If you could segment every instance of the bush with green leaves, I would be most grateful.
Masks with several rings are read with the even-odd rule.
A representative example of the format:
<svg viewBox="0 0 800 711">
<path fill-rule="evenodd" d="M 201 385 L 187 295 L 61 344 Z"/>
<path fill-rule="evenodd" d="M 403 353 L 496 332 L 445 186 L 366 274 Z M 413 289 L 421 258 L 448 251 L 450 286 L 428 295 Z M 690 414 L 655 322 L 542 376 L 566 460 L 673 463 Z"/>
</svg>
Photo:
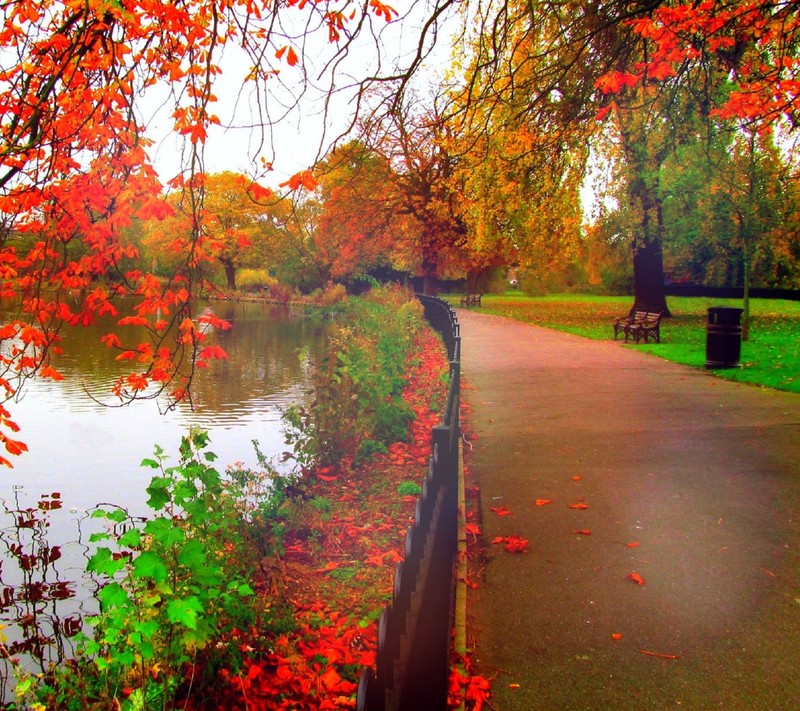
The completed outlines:
<svg viewBox="0 0 800 711">
<path fill-rule="evenodd" d="M 366 296 L 349 299 L 330 341 L 326 357 L 316 366 L 313 378 L 313 398 L 309 405 L 289 407 L 283 416 L 287 424 L 286 441 L 293 448 L 290 454 L 303 472 L 314 466 L 346 466 L 348 462 L 360 462 L 394 442 L 404 440 L 414 415 L 402 397 L 407 381 L 407 363 L 417 333 L 424 323 L 422 307 L 410 293 L 397 287 L 382 287 L 371 290 Z"/>
<path fill-rule="evenodd" d="M 215 454 L 207 451 L 208 434 L 195 430 L 181 440 L 179 464 L 169 467 L 163 449 L 156 447 L 154 457 L 143 461 L 143 466 L 157 471 L 147 488 L 150 517 L 134 517 L 121 507 L 103 506 L 92 513 L 104 530 L 91 534 L 90 541 L 95 547 L 86 567 L 98 584 L 99 613 L 88 619 L 93 633 L 80 635 L 76 660 L 39 678 L 21 676 L 16 694 L 32 708 L 82 709 L 115 707 L 125 710 L 170 709 L 189 668 L 211 670 L 222 667 L 235 668 L 238 662 L 236 645 L 216 645 L 237 629 L 248 629 L 258 622 L 253 588 L 249 584 L 252 577 L 252 537 L 256 534 L 237 506 L 243 492 L 214 469 Z M 205 680 L 197 678 L 195 682 L 199 687 Z"/>
</svg>

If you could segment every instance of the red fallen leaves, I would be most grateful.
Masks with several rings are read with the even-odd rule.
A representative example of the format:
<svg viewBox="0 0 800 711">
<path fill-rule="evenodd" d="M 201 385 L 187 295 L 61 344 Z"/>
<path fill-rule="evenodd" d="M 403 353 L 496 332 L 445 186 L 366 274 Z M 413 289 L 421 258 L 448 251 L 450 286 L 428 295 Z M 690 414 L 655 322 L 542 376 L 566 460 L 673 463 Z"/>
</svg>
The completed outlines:
<svg viewBox="0 0 800 711">
<path fill-rule="evenodd" d="M 464 704 L 473 711 L 481 711 L 490 695 L 491 687 L 489 681 L 482 676 L 468 675 L 463 675 L 456 669 L 452 669 L 450 676 L 448 691 L 448 708 L 460 708 Z"/>
<path fill-rule="evenodd" d="M 413 518 L 413 504 L 392 493 L 384 500 L 363 495 L 367 484 L 379 476 L 388 483 L 386 490 L 393 493 L 397 483 L 418 475 L 420 483 L 427 472 L 430 453 L 430 430 L 442 417 L 427 406 L 432 393 L 440 393 L 440 374 L 447 371 L 447 360 L 435 335 L 422 333 L 415 358 L 417 364 L 408 368 L 409 382 L 403 397 L 418 417 L 411 423 L 408 442 L 390 446 L 387 453 L 372 460 L 368 470 L 322 469 L 307 479 L 310 496 L 317 493 L 334 502 L 328 519 L 314 521 L 315 538 L 313 552 L 309 541 L 299 536 L 287 536 L 282 564 L 285 589 L 281 591 L 282 599 L 293 601 L 295 629 L 283 635 L 273 635 L 241 645 L 246 660 L 239 675 L 223 672 L 222 677 L 229 683 L 215 694 L 216 708 L 245 709 L 252 711 L 330 711 L 354 708 L 359 668 L 373 665 L 377 638 L 375 622 L 364 625 L 385 602 L 375 602 L 378 608 L 364 611 L 364 588 L 384 594 L 383 601 L 389 602 L 393 578 L 409 520 Z M 472 699 L 479 698 L 480 683 L 466 683 L 464 690 Z M 467 530 L 476 535 L 481 534 L 478 525 L 472 522 Z"/>
<path fill-rule="evenodd" d="M 510 510 L 503 506 L 504 507 L 491 507 L 490 510 L 499 516 L 506 516 L 512 513 Z"/>
<path fill-rule="evenodd" d="M 504 550 L 511 553 L 518 553 L 527 552 L 529 541 L 521 536 L 515 535 L 508 536 L 499 536 L 494 538 L 492 542 L 494 544 L 504 543 Z"/>
<path fill-rule="evenodd" d="M 464 527 L 464 532 L 476 537 L 482 534 L 482 531 L 479 525 L 475 523 L 467 523 Z"/>
<path fill-rule="evenodd" d="M 631 572 L 627 577 L 627 578 L 641 586 L 645 585 L 645 581 L 641 575 L 635 572 Z"/>
<path fill-rule="evenodd" d="M 572 532 L 573 534 L 578 535 L 588 536 L 592 534 L 591 530 L 587 529 L 581 529 L 573 531 Z"/>
<path fill-rule="evenodd" d="M 640 546 L 639 542 L 630 542 L 625 545 L 629 548 L 635 548 Z"/>
<path fill-rule="evenodd" d="M 547 505 L 552 503 L 552 500 L 546 499 L 536 499 L 535 504 L 537 506 L 542 506 Z"/>
<path fill-rule="evenodd" d="M 374 623 L 363 630 L 353 619 L 318 604 L 296 610 L 295 618 L 298 623 L 298 631 L 290 635 L 280 635 L 272 641 L 270 652 L 257 660 L 244 661 L 242 673 L 235 675 L 226 670 L 221 670 L 220 677 L 228 683 L 227 694 L 219 708 L 248 708 L 252 710 L 273 710 L 318 709 L 328 711 L 353 708 L 357 683 L 343 678 L 339 671 L 345 667 L 359 668 L 374 663 L 376 633 Z M 250 645 L 244 644 L 242 649 L 248 649 Z"/>
<path fill-rule="evenodd" d="M 577 509 L 582 510 L 587 509 L 589 508 L 587 504 L 582 501 L 580 501 L 569 505 L 570 510 L 571 509 Z"/>
</svg>

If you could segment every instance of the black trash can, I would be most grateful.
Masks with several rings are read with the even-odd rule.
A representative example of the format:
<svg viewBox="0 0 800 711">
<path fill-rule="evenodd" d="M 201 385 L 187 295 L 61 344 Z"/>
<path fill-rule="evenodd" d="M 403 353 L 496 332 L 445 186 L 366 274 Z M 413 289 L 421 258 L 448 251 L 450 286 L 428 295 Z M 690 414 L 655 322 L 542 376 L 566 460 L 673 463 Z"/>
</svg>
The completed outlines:
<svg viewBox="0 0 800 711">
<path fill-rule="evenodd" d="M 709 307 L 708 314 L 706 349 L 706 369 L 736 368 L 742 367 L 740 361 L 742 328 L 740 319 L 744 309 L 728 307 Z"/>
</svg>

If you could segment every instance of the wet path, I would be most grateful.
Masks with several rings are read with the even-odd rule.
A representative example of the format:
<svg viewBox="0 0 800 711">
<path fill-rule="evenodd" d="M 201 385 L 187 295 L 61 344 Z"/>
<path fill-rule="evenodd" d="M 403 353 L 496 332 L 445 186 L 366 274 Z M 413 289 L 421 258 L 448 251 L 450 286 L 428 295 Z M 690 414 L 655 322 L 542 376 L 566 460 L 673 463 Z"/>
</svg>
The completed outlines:
<svg viewBox="0 0 800 711">
<path fill-rule="evenodd" d="M 465 395 L 478 438 L 466 456 L 467 482 L 480 484 L 484 538 L 517 534 L 530 540 L 527 554 L 511 554 L 490 543 L 483 577 L 468 599 L 469 631 L 479 672 L 494 679 L 492 704 L 498 711 L 656 709 L 790 710 L 800 708 L 800 396 L 735 384 L 636 352 L 617 343 L 592 341 L 461 309 Z M 500 517 L 491 508 L 505 507 L 513 513 Z M 640 574 L 643 586 L 627 576 Z"/>
</svg>

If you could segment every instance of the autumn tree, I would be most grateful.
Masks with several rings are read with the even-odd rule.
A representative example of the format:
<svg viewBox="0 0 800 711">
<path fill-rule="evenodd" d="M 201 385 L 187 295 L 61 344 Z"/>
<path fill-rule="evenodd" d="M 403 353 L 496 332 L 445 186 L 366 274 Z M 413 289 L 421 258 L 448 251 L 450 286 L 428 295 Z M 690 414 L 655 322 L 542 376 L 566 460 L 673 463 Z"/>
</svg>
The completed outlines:
<svg viewBox="0 0 800 711">
<path fill-rule="evenodd" d="M 190 0 L 178 3 L 155 0 L 88 0 L 84 2 L 42 3 L 20 0 L 3 4 L 0 14 L 0 210 L 4 226 L 0 248 L 2 296 L 20 300 L 19 316 L 4 325 L 1 389 L 10 396 L 29 375 L 58 377 L 51 359 L 61 325 L 87 323 L 104 314 L 117 314 L 113 298 L 124 293 L 136 298 L 135 315 L 119 322 L 147 328 L 147 341 L 125 343 L 124 332 L 109 334 L 105 340 L 116 355 L 132 362 L 132 372 L 119 380 L 114 391 L 124 399 L 164 393 L 175 399 L 185 396 L 193 369 L 218 353 L 204 344 L 204 327 L 192 310 L 192 298 L 203 286 L 205 262 L 213 256 L 201 218 L 205 200 L 205 145 L 222 121 L 216 98 L 222 87 L 242 87 L 235 105 L 247 107 L 247 118 L 235 115 L 225 122 L 231 128 L 245 125 L 253 137 L 250 192 L 256 200 L 264 198 L 263 178 L 276 160 L 271 128 L 287 118 L 303 99 L 315 92 L 323 128 L 331 112 L 336 112 L 373 83 L 405 80 L 417 68 L 437 29 L 424 21 L 417 34 L 418 50 L 405 65 L 387 59 L 379 26 L 400 21 L 397 11 L 377 0 L 350 9 L 336 1 L 272 3 L 260 0 Z M 159 105 L 174 135 L 184 141 L 181 165 L 169 179 L 169 189 L 182 191 L 191 237 L 181 260 L 166 282 L 145 271 L 123 267 L 138 252 L 123 233 L 132 220 L 165 217 L 171 213 L 148 151 L 153 143 L 145 128 Z M 0 409 L 0 436 L 9 452 L 18 452 L 22 446 L 6 434 L 15 427 L 6 408 Z M 222 53 L 237 54 L 244 60 L 227 66 Z M 442 12 L 451 2 L 444 0 L 431 11 Z M 358 61 L 347 61 L 358 45 Z M 292 190 L 296 182 L 291 176 L 284 187 Z M 419 12 L 414 2 L 403 11 Z M 322 146 L 325 133 L 314 135 Z"/>
<path fill-rule="evenodd" d="M 190 250 L 194 220 L 202 233 L 209 263 L 218 263 L 223 267 L 227 289 L 236 290 L 236 273 L 242 266 L 257 265 L 259 253 L 263 254 L 259 244 L 266 233 L 281 223 L 273 208 L 279 201 L 261 203 L 254 200 L 248 190 L 251 181 L 242 175 L 228 171 L 210 175 L 205 178 L 203 208 L 195 215 L 188 208 L 182 192 L 177 192 L 166 200 L 174 209 L 174 218 L 151 222 L 146 242 L 156 259 L 161 258 L 174 267 L 177 261 Z"/>
<path fill-rule="evenodd" d="M 393 229 L 401 229 L 404 237 L 395 247 L 395 262 L 408 271 L 422 278 L 424 293 L 433 293 L 435 279 L 464 266 L 466 257 L 466 229 L 463 217 L 463 193 L 458 183 L 455 170 L 459 157 L 452 151 L 448 125 L 438 111 L 435 100 L 428 107 L 415 95 L 406 93 L 386 111 L 374 119 L 362 124 L 361 139 L 370 149 L 380 155 L 391 169 L 390 180 L 382 189 L 385 211 L 400 223 Z"/>
<path fill-rule="evenodd" d="M 729 181 L 727 193 L 737 226 L 737 238 L 742 247 L 745 296 L 744 334 L 748 333 L 750 272 L 756 235 L 760 231 L 757 205 L 758 139 L 786 126 L 795 128 L 797 116 L 796 99 L 800 81 L 800 19 L 791 3 L 709 3 L 698 5 L 663 5 L 647 16 L 629 21 L 628 25 L 648 48 L 642 59 L 626 72 L 612 71 L 601 77 L 599 84 L 607 92 L 618 96 L 633 92 L 653 96 L 672 95 L 680 90 L 697 105 L 708 136 L 723 131 L 732 135 L 733 165 L 740 164 L 736 185 Z M 722 172 L 717 177 L 725 182 Z"/>
<path fill-rule="evenodd" d="M 724 94 L 719 88 L 733 65 L 740 66 L 736 81 L 744 79 L 744 89 L 730 92 L 725 111 L 753 118 L 758 112 L 751 105 L 759 95 L 770 107 L 761 113 L 775 117 L 791 106 L 796 64 L 796 18 L 791 15 L 791 3 L 749 4 L 712 2 L 689 6 L 650 0 L 599 4 L 542 2 L 527 4 L 504 0 L 476 1 L 467 10 L 468 24 L 477 18 L 477 27 L 464 44 L 470 60 L 464 66 L 459 110 L 479 116 L 477 125 L 487 133 L 495 132 L 510 115 L 543 135 L 552 136 L 552 145 L 570 145 L 564 138 L 577 123 L 585 127 L 588 140 L 595 121 L 615 119 L 613 131 L 628 172 L 627 212 L 633 220 L 631 234 L 637 307 L 665 311 L 662 253 L 663 219 L 658 180 L 666 155 L 689 136 L 684 132 L 689 114 L 711 117 Z"/>
<path fill-rule="evenodd" d="M 378 266 L 389 264 L 396 246 L 405 238 L 403 218 L 397 212 L 396 176 L 388 159 L 356 139 L 331 152 L 317 170 L 321 188 L 316 198 L 319 202 L 318 218 L 314 230 L 315 257 L 320 269 L 325 271 L 329 279 L 345 282 Z"/>
</svg>

